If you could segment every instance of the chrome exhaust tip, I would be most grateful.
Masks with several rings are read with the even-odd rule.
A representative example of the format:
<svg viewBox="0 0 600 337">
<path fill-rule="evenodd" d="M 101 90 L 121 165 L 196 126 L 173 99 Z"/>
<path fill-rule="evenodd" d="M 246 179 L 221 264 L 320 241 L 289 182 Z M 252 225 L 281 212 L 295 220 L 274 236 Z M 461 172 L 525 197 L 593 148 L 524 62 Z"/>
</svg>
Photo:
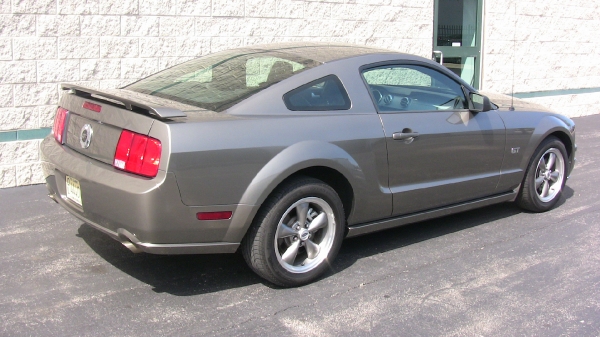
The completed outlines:
<svg viewBox="0 0 600 337">
<path fill-rule="evenodd" d="M 56 197 L 56 194 L 52 193 L 49 193 L 47 196 L 55 202 L 58 203 L 58 201 Z"/>
<path fill-rule="evenodd" d="M 143 250 L 139 248 L 137 244 L 135 244 L 140 242 L 135 236 L 135 235 L 121 228 L 117 229 L 117 234 L 120 242 L 133 253 L 139 253 L 143 252 Z"/>
</svg>

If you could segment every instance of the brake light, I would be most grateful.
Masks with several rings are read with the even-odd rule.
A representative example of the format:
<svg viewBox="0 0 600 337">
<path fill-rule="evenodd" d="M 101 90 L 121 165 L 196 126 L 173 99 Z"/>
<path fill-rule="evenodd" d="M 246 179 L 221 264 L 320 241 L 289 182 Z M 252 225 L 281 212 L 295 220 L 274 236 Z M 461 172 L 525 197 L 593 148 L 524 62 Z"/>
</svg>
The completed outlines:
<svg viewBox="0 0 600 337">
<path fill-rule="evenodd" d="M 65 126 L 66 121 L 69 111 L 61 107 L 58 107 L 55 117 L 53 128 L 54 139 L 61 144 L 64 144 L 64 140 Z"/>
<path fill-rule="evenodd" d="M 132 173 L 148 177 L 154 177 L 157 175 L 160 162 L 161 152 L 162 147 L 160 141 L 154 138 L 150 137 L 127 130 L 122 130 L 116 149 L 113 164 L 114 167 Z"/>
<path fill-rule="evenodd" d="M 100 113 L 102 108 L 100 105 L 96 104 L 86 101 L 85 100 L 82 107 L 89 110 Z"/>
</svg>

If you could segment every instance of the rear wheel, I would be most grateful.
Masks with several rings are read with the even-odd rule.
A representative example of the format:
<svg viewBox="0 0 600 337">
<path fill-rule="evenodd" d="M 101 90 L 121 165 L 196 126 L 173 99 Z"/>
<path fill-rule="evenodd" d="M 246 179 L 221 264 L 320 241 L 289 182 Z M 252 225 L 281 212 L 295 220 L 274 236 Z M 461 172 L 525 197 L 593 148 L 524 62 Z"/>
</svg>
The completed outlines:
<svg viewBox="0 0 600 337">
<path fill-rule="evenodd" d="M 543 141 L 536 150 L 527 170 L 517 202 L 520 207 L 535 212 L 542 212 L 551 209 L 559 200 L 566 181 L 566 164 L 567 154 L 563 143 L 555 137 L 549 137 Z"/>
<path fill-rule="evenodd" d="M 275 284 L 282 286 L 297 286 L 309 283 L 324 273 L 339 251 L 344 232 L 344 215 L 342 203 L 335 190 L 320 180 L 309 178 L 300 178 L 280 188 L 269 197 L 257 215 L 252 226 L 243 242 L 242 251 L 245 259 L 251 268 L 260 276 Z"/>
</svg>

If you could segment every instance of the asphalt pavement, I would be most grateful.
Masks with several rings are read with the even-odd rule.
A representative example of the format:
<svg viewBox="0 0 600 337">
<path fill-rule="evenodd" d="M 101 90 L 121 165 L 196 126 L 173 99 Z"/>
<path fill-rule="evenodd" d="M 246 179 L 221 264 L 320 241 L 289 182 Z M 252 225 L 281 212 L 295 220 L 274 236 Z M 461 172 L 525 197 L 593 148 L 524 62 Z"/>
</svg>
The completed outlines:
<svg viewBox="0 0 600 337">
<path fill-rule="evenodd" d="M 43 185 L 0 190 L 0 336 L 378 336 L 600 336 L 600 173 L 600 115 L 575 118 L 577 125 L 578 162 L 557 209 L 541 214 L 525 213 L 512 204 L 502 204 L 347 240 L 331 270 L 324 278 L 307 286 L 291 289 L 277 288 L 255 276 L 245 264 L 240 254 L 220 255 L 164 256 L 131 253 L 119 243 L 82 223 L 48 198 Z"/>
</svg>

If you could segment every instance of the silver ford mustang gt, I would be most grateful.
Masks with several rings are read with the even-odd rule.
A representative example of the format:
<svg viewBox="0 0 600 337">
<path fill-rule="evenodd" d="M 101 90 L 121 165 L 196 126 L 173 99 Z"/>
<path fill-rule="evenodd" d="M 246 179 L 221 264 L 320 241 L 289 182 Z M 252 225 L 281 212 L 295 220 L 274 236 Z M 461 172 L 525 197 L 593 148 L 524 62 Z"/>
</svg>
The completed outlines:
<svg viewBox="0 0 600 337">
<path fill-rule="evenodd" d="M 429 60 L 415 56 L 359 46 L 304 44 L 282 44 L 241 48 L 215 53 L 172 67 L 118 90 L 101 90 L 66 84 L 56 115 L 52 134 L 42 142 L 43 166 L 50 196 L 73 215 L 124 244 L 130 251 L 164 254 L 234 253 L 239 249 L 252 269 L 268 281 L 281 286 L 297 286 L 316 280 L 335 258 L 344 237 L 354 236 L 501 202 L 514 201 L 523 208 L 537 213 L 551 209 L 557 202 L 575 161 L 575 125 L 570 119 L 508 96 L 480 93 L 449 70 Z"/>
</svg>

